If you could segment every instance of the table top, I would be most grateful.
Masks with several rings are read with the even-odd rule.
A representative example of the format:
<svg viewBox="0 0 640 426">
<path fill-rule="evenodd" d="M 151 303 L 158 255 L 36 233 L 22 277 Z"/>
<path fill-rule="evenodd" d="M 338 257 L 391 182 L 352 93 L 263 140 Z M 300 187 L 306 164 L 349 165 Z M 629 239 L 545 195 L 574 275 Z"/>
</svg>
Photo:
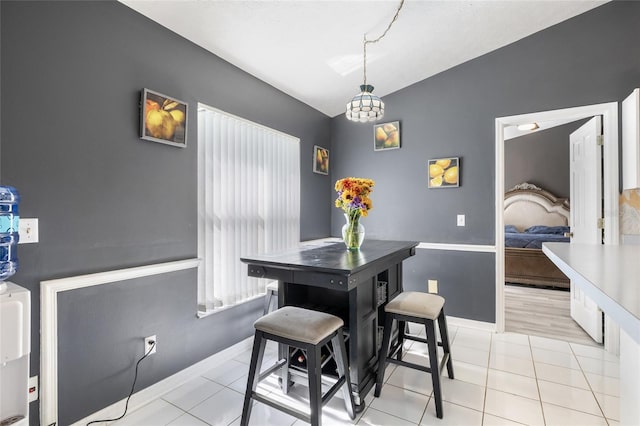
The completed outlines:
<svg viewBox="0 0 640 426">
<path fill-rule="evenodd" d="M 283 251 L 264 254 L 250 255 L 241 257 L 242 262 L 260 265 L 277 267 L 289 269 L 323 271 L 345 275 L 350 275 L 358 272 L 366 268 L 373 263 L 390 259 L 396 256 L 403 256 L 403 258 L 413 255 L 418 242 L 412 241 L 365 240 L 359 251 L 348 251 L 343 242 L 332 239 L 318 240 L 311 243 L 303 243 L 298 247 Z"/>
<path fill-rule="evenodd" d="M 568 277 L 576 282 L 594 302 L 636 341 L 640 343 L 640 246 L 626 245 L 610 245 L 555 243 L 543 243 L 543 251 Z"/>
</svg>

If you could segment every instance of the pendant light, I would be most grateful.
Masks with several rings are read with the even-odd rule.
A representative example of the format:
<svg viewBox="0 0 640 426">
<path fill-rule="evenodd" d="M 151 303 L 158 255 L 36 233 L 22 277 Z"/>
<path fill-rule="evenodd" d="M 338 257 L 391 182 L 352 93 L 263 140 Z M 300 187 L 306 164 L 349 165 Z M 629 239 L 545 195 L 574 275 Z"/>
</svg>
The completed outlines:
<svg viewBox="0 0 640 426">
<path fill-rule="evenodd" d="M 379 42 L 387 33 L 393 24 L 397 19 L 405 0 L 401 0 L 397 10 L 392 20 L 382 35 L 374 40 L 367 40 L 365 33 L 364 37 L 363 50 L 363 83 L 360 87 L 360 93 L 356 94 L 347 104 L 345 114 L 348 119 L 355 122 L 370 122 L 380 120 L 384 115 L 384 102 L 377 96 L 373 94 L 374 87 L 367 84 L 366 64 L 367 44 Z"/>
</svg>

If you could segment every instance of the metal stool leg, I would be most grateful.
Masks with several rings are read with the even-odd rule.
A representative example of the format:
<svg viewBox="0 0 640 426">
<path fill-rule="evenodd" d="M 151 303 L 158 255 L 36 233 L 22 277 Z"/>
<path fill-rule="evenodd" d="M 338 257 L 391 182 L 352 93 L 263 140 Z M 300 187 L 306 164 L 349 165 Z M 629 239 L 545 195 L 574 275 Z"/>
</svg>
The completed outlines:
<svg viewBox="0 0 640 426">
<path fill-rule="evenodd" d="M 346 348 L 342 331 L 341 329 L 332 340 L 332 344 L 339 377 L 345 376 L 345 381 L 342 387 L 343 397 L 347 411 L 351 419 L 355 419 L 355 404 L 353 394 L 351 389 L 350 373 L 347 360 Z"/>
<path fill-rule="evenodd" d="M 450 348 L 448 336 L 448 331 L 444 309 L 442 309 L 438 317 L 438 324 L 440 332 L 442 345 L 445 354 L 449 354 L 449 357 L 447 361 L 447 369 L 449 379 L 454 379 L 454 374 L 452 360 L 450 352 Z"/>
<path fill-rule="evenodd" d="M 266 315 L 270 310 L 272 303 L 273 298 L 275 295 L 274 291 L 271 289 L 267 288 L 265 298 L 264 304 L 263 315 Z"/>
<path fill-rule="evenodd" d="M 322 420 L 322 400 L 321 377 L 321 349 L 320 345 L 309 345 L 306 347 L 307 357 L 307 370 L 309 385 L 310 413 L 310 422 L 312 426 L 321 426 Z"/>
<path fill-rule="evenodd" d="M 263 359 L 266 342 L 262 332 L 256 331 L 254 338 L 251 360 L 246 389 L 241 420 L 241 426 L 247 426 L 249 421 L 252 405 L 252 397 L 256 390 L 259 379 L 260 369 Z"/>
<path fill-rule="evenodd" d="M 441 419 L 443 418 L 443 412 L 441 392 L 440 373 L 437 351 L 437 340 L 435 332 L 434 320 L 423 320 L 426 328 L 427 342 L 433 389 L 434 396 L 435 400 L 437 417 Z"/>
<path fill-rule="evenodd" d="M 407 322 L 402 320 L 398 320 L 398 341 L 399 349 L 396 358 L 397 360 L 401 361 L 402 359 L 404 347 L 404 342 L 405 334 L 407 331 L 408 324 Z"/>
<path fill-rule="evenodd" d="M 291 356 L 290 351 L 290 346 L 285 344 L 280 343 L 279 350 L 282 350 L 285 355 L 285 363 L 280 370 L 281 388 L 284 394 L 288 394 L 291 383 L 289 377 L 289 368 Z"/>
</svg>

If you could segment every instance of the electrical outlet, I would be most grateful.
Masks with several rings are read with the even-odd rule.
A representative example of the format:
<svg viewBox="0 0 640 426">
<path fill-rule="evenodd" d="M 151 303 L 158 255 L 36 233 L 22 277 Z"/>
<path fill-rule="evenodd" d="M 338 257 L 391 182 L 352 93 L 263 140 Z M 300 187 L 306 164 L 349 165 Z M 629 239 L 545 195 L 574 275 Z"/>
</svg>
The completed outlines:
<svg viewBox="0 0 640 426">
<path fill-rule="evenodd" d="M 39 241 L 38 230 L 38 218 L 19 218 L 19 243 L 36 243 Z"/>
<path fill-rule="evenodd" d="M 150 355 L 155 354 L 157 349 L 157 341 L 156 334 L 152 336 L 146 337 L 144 340 L 144 353 Z"/>
<path fill-rule="evenodd" d="M 458 214 L 457 217 L 457 226 L 462 227 L 466 226 L 465 225 L 465 215 L 463 214 Z"/>
<path fill-rule="evenodd" d="M 39 389 L 38 388 L 38 376 L 33 376 L 29 378 L 28 385 L 28 402 L 32 402 L 38 400 Z"/>
<path fill-rule="evenodd" d="M 429 279 L 428 282 L 428 293 L 438 293 L 438 281 L 436 280 Z"/>
</svg>

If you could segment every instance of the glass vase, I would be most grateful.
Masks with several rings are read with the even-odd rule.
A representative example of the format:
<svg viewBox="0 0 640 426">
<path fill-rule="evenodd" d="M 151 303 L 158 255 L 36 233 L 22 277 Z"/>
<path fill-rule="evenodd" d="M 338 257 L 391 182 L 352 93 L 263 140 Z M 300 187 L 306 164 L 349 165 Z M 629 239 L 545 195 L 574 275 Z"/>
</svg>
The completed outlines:
<svg viewBox="0 0 640 426">
<path fill-rule="evenodd" d="M 354 251 L 358 251 L 364 239 L 365 234 L 365 230 L 363 225 L 359 222 L 360 216 L 358 215 L 354 215 L 352 216 L 345 214 L 346 223 L 342 228 L 342 237 L 345 244 L 348 250 Z"/>
</svg>

